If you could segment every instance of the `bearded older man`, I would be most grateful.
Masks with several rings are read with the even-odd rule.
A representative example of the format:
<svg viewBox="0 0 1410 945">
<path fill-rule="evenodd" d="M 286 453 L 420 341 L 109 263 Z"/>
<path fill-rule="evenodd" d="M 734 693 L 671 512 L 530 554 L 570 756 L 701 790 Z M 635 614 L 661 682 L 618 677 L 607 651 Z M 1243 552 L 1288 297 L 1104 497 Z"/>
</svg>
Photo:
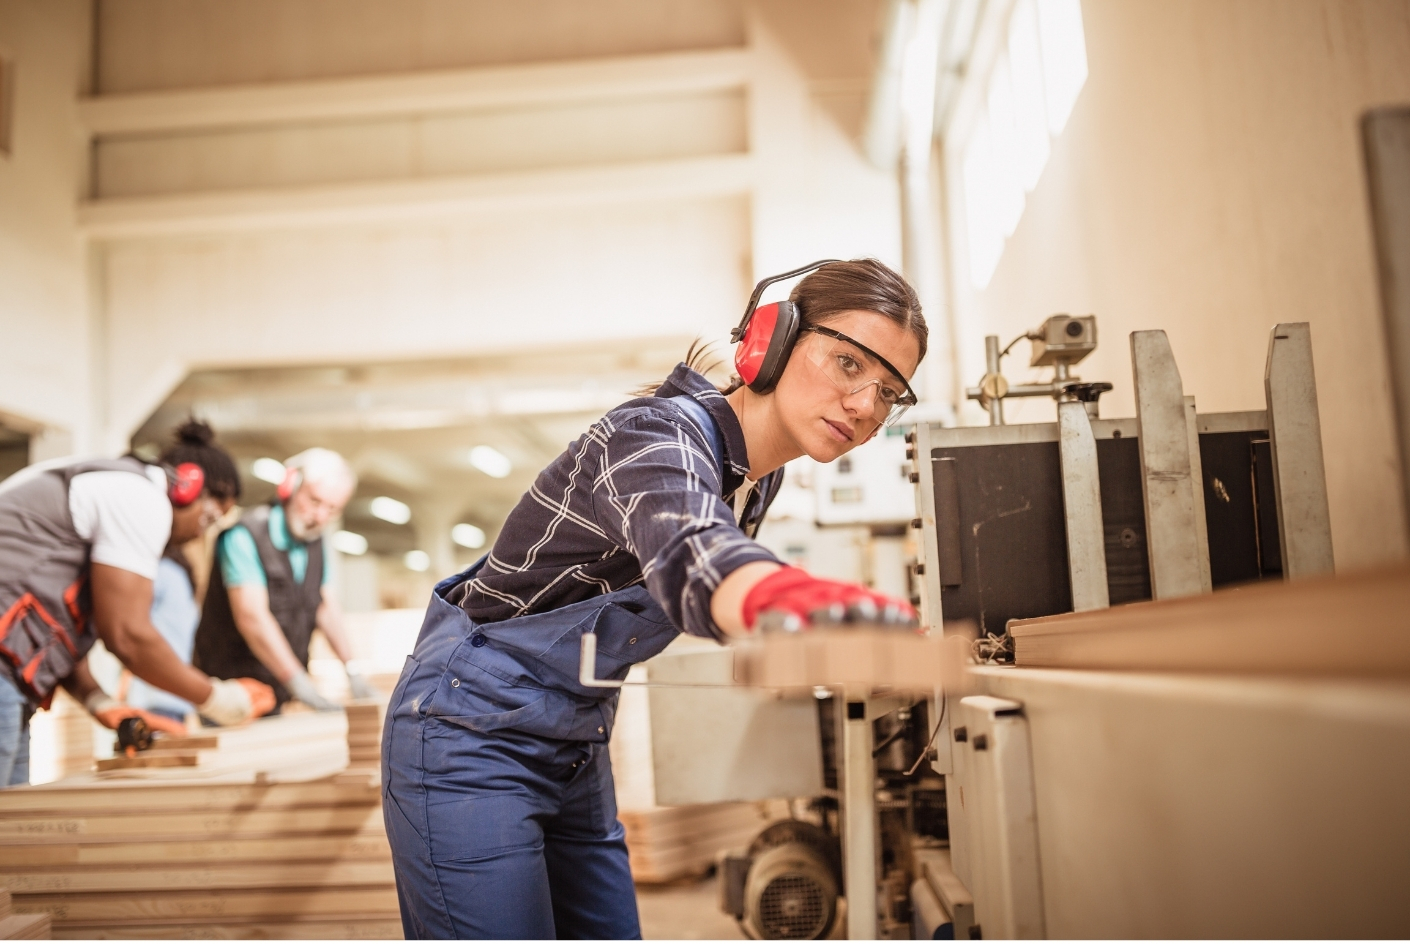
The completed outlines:
<svg viewBox="0 0 1410 945">
<path fill-rule="evenodd" d="M 346 668 L 351 652 L 341 612 L 328 583 L 327 555 L 321 538 L 326 527 L 340 515 L 356 488 L 356 476 L 342 456 L 330 450 L 314 447 L 289 459 L 274 502 L 247 510 L 218 540 L 216 560 L 195 641 L 194 664 L 211 673 L 214 667 L 240 667 L 240 674 L 264 681 L 274 689 L 278 709 L 292 698 L 322 712 L 339 708 L 315 689 L 307 671 L 312 630 L 320 629 Z M 348 678 L 353 698 L 370 698 L 377 694 L 364 677 L 349 669 Z"/>
</svg>

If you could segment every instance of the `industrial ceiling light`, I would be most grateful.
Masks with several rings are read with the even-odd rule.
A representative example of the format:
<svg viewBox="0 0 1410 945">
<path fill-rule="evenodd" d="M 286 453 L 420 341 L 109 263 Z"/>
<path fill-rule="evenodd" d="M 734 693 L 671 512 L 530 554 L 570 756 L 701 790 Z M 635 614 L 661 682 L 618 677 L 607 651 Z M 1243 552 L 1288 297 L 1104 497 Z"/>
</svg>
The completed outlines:
<svg viewBox="0 0 1410 945">
<path fill-rule="evenodd" d="M 502 479 L 509 475 L 513 467 L 508 457 L 492 447 L 483 445 L 472 448 L 469 455 L 469 462 L 475 468 L 493 478 Z"/>
<path fill-rule="evenodd" d="M 471 524 L 462 523 L 454 526 L 451 533 L 452 540 L 457 544 L 470 549 L 478 549 L 484 546 L 487 537 L 483 530 Z"/>
<path fill-rule="evenodd" d="M 269 483 L 277 485 L 281 483 L 285 474 L 285 467 L 283 463 L 276 459 L 268 457 L 262 457 L 255 460 L 252 465 L 252 473 L 256 478 Z"/>
<path fill-rule="evenodd" d="M 370 512 L 374 517 L 393 524 L 402 525 L 410 521 L 412 513 L 410 507 L 406 504 L 393 498 L 385 496 L 377 496 L 370 501 Z"/>
<path fill-rule="evenodd" d="M 429 569 L 431 562 L 430 556 L 427 552 L 420 550 L 408 551 L 403 557 L 403 561 L 406 568 L 412 571 L 419 572 L 424 572 Z"/>
<path fill-rule="evenodd" d="M 364 555 L 368 549 L 368 541 L 363 535 L 341 529 L 332 536 L 332 543 L 334 548 L 341 553 L 356 556 Z"/>
</svg>

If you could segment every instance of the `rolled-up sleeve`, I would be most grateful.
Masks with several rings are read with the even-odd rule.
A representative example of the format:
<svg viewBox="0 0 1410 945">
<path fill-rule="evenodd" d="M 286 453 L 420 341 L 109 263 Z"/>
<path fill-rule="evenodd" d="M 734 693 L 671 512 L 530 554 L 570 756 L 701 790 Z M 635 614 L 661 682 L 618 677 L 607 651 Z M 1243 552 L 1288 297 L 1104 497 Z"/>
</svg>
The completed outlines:
<svg viewBox="0 0 1410 945">
<path fill-rule="evenodd" d="M 742 565 L 755 561 L 779 561 L 771 552 L 741 532 L 722 497 L 719 473 L 709 446 L 692 424 L 675 422 L 659 416 L 639 415 L 607 432 L 593 486 L 594 517 L 610 538 L 639 561 L 647 589 L 676 626 L 693 635 L 721 639 L 723 634 L 710 615 L 710 600 L 723 579 Z"/>
</svg>

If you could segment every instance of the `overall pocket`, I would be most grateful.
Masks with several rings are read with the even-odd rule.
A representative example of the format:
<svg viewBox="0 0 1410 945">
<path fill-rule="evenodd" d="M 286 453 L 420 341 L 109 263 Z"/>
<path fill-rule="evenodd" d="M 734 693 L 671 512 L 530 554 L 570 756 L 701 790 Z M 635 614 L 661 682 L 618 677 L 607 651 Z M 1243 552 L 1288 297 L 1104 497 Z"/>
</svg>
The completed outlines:
<svg viewBox="0 0 1410 945">
<path fill-rule="evenodd" d="M 484 734 L 521 727 L 538 719 L 543 715 L 548 694 L 538 688 L 512 685 L 458 656 L 452 659 L 437 686 L 434 698 L 429 700 L 426 715 L 450 724 Z"/>
</svg>

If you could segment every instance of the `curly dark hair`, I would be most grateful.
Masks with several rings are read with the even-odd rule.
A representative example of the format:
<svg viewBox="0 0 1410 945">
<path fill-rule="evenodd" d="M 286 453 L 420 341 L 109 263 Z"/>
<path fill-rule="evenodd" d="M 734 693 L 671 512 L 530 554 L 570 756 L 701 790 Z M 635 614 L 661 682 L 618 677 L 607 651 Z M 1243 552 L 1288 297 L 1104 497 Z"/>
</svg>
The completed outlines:
<svg viewBox="0 0 1410 945">
<path fill-rule="evenodd" d="M 173 443 L 158 457 L 161 463 L 173 467 L 183 463 L 193 463 L 201 467 L 205 474 L 205 486 L 210 495 L 219 500 L 238 500 L 242 492 L 240 477 L 234 460 L 224 449 L 214 443 L 215 433 L 211 426 L 205 422 L 191 417 L 173 431 Z"/>
</svg>

